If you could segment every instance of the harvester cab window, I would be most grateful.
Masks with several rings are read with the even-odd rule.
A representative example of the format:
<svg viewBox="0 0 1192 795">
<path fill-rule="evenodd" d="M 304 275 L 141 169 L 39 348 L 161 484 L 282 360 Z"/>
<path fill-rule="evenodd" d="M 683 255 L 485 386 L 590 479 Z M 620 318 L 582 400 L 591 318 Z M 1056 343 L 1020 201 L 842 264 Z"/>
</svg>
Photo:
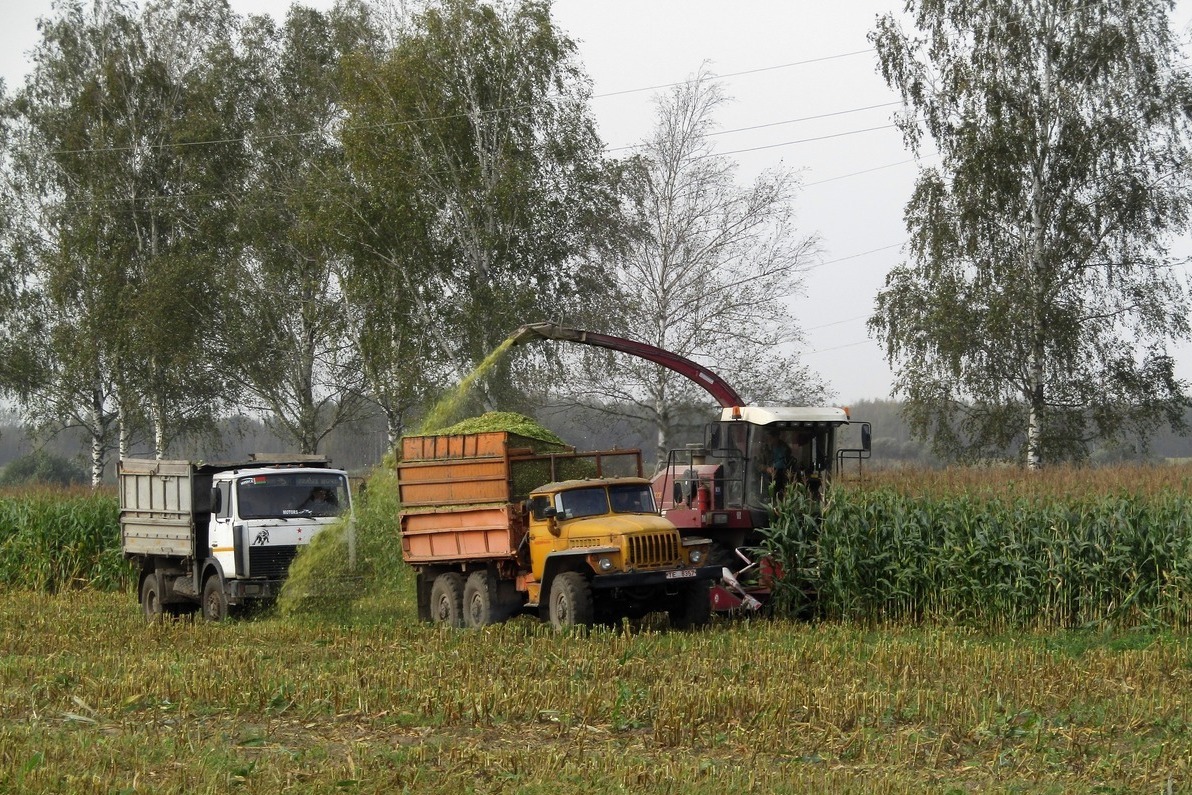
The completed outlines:
<svg viewBox="0 0 1192 795">
<path fill-rule="evenodd" d="M 609 510 L 606 490 L 602 487 L 576 489 L 559 493 L 556 497 L 556 505 L 559 515 L 565 519 L 572 519 L 605 514 Z"/>
</svg>

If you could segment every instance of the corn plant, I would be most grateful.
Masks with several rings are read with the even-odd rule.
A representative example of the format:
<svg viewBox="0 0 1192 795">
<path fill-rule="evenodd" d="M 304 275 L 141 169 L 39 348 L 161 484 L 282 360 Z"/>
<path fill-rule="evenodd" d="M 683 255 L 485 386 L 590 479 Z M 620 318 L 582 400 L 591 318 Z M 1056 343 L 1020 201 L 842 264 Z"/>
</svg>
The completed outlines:
<svg viewBox="0 0 1192 795">
<path fill-rule="evenodd" d="M 782 565 L 788 579 L 778 592 L 777 607 L 789 611 L 794 593 L 815 593 L 815 609 L 822 617 L 858 621 L 929 620 L 1000 626 L 1082 626 L 1101 623 L 1187 625 L 1192 586 L 1192 509 L 1183 489 L 1155 490 L 1142 495 L 1074 489 L 1049 495 L 1034 485 L 1026 489 L 951 491 L 937 484 L 908 494 L 888 485 L 864 490 L 837 488 L 827 496 L 820 516 L 807 511 L 807 503 L 791 499 L 780 505 L 766 544 Z"/>
<path fill-rule="evenodd" d="M 77 587 L 88 587 L 111 590 L 126 587 L 132 578 L 131 568 L 123 561 L 120 550 L 117 500 L 113 496 L 100 493 L 47 489 L 0 496 L 0 585 L 10 588 L 22 588 L 49 591 Z"/>
</svg>

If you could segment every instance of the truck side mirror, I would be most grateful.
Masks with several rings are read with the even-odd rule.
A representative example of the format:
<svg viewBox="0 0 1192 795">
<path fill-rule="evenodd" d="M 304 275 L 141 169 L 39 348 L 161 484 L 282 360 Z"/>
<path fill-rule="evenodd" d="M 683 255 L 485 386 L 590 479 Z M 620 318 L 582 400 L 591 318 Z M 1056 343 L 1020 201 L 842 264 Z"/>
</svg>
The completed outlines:
<svg viewBox="0 0 1192 795">
<path fill-rule="evenodd" d="M 222 491 L 217 487 L 211 489 L 210 498 L 211 514 L 219 514 L 222 510 Z"/>
<path fill-rule="evenodd" d="M 684 500 L 682 484 L 676 480 L 673 485 L 673 504 L 676 506 L 680 505 Z"/>
<path fill-rule="evenodd" d="M 868 422 L 864 422 L 861 427 L 861 439 L 862 449 L 867 452 L 871 450 L 871 424 Z"/>
</svg>

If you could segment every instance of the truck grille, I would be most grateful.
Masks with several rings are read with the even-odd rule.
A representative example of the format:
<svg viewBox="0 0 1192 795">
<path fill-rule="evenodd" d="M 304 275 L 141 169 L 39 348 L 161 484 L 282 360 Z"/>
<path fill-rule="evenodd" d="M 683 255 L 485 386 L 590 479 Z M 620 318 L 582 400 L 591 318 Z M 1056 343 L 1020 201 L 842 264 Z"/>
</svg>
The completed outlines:
<svg viewBox="0 0 1192 795">
<path fill-rule="evenodd" d="M 289 567 L 297 552 L 297 546 L 290 545 L 286 546 L 258 546 L 249 548 L 249 577 L 264 577 L 274 579 L 280 579 L 285 577 Z"/>
<path fill-rule="evenodd" d="M 632 568 L 647 568 L 663 566 L 674 564 L 679 558 L 678 549 L 678 538 L 676 534 L 658 534 L 629 536 L 629 556 L 628 565 Z"/>
</svg>

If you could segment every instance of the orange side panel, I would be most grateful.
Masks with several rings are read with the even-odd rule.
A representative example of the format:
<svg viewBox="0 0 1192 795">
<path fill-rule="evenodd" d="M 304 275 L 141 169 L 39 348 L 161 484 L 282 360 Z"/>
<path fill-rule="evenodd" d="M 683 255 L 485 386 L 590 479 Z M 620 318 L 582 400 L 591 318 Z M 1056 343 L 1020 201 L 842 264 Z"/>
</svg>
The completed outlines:
<svg viewBox="0 0 1192 795">
<path fill-rule="evenodd" d="M 399 498 L 403 506 L 450 505 L 503 502 L 509 500 L 509 476 L 506 458 L 474 458 L 450 461 L 424 461 L 404 462 L 399 465 Z"/>
<path fill-rule="evenodd" d="M 406 513 L 401 518 L 403 556 L 408 563 L 420 563 L 483 558 L 503 558 L 513 556 L 521 534 L 520 523 L 514 519 L 514 506 L 505 505 L 493 507 L 432 513 Z"/>
<path fill-rule="evenodd" d="M 431 514 L 403 514 L 402 519 L 402 553 L 407 563 L 437 563 L 441 561 L 512 557 L 523 532 L 521 525 L 515 518 L 513 505 L 497 505 L 497 507 L 449 511 Z"/>
<path fill-rule="evenodd" d="M 406 462 L 418 460 L 426 460 L 479 457 L 504 457 L 509 440 L 516 437 L 504 431 L 440 436 L 420 436 L 404 437 L 402 441 L 402 460 Z"/>
</svg>

